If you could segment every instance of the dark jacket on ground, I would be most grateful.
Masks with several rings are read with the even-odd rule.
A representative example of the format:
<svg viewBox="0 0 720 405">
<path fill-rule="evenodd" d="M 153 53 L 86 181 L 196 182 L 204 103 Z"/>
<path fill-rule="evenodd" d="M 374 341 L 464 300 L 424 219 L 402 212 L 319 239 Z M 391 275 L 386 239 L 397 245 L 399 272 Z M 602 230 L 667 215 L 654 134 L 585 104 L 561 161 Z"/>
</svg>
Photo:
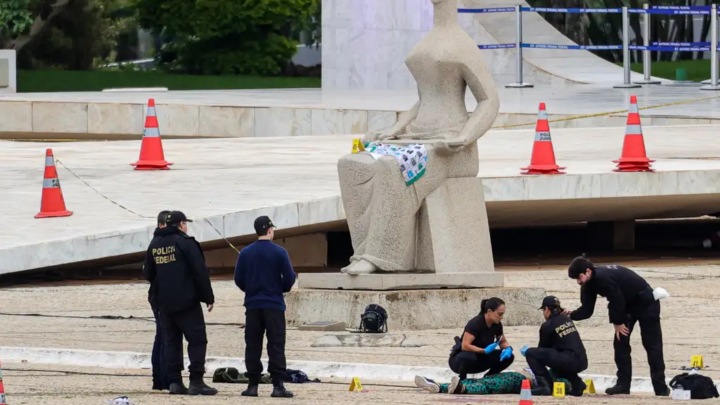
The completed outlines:
<svg viewBox="0 0 720 405">
<path fill-rule="evenodd" d="M 540 334 L 538 347 L 543 348 L 551 348 L 561 352 L 571 353 L 577 360 L 586 360 L 586 351 L 578 331 L 573 321 L 567 316 L 557 313 L 553 313 L 542 325 L 540 329 Z"/>
<path fill-rule="evenodd" d="M 598 294 L 607 298 L 610 323 L 620 325 L 626 322 L 629 307 L 639 307 L 649 305 L 654 299 L 652 295 L 652 289 L 645 279 L 626 267 L 614 265 L 597 266 L 589 281 L 581 287 L 581 307 L 571 313 L 570 318 L 575 321 L 587 319 L 592 316 Z"/>
<path fill-rule="evenodd" d="M 269 240 L 258 240 L 243 249 L 238 258 L 235 270 L 235 283 L 245 293 L 244 306 L 248 309 L 272 309 L 285 311 L 286 307 L 283 294 L 290 291 L 296 281 L 296 275 L 292 268 L 289 256 L 285 249 Z"/>
<path fill-rule="evenodd" d="M 167 228 L 157 229 L 155 235 L 146 253 L 145 262 L 143 272 L 146 278 L 155 288 L 155 301 L 160 312 L 178 312 L 189 308 L 199 303 L 214 304 L 214 296 L 203 252 L 198 242 L 192 237 L 187 235 L 174 226 L 168 226 Z"/>
</svg>

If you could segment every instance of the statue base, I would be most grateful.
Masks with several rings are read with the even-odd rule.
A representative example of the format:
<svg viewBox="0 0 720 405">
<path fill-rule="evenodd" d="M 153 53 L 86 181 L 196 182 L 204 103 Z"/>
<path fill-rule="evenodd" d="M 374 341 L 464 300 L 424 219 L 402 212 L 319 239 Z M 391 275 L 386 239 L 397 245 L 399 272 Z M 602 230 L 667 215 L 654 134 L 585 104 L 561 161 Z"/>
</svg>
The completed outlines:
<svg viewBox="0 0 720 405">
<path fill-rule="evenodd" d="M 285 298 L 287 305 L 286 318 L 289 325 L 296 326 L 321 321 L 345 322 L 349 329 L 357 329 L 363 312 L 369 304 L 378 304 L 388 311 L 388 332 L 437 329 L 458 329 L 459 335 L 469 319 L 479 314 L 481 299 L 499 297 L 505 301 L 507 308 L 503 321 L 504 326 L 539 325 L 543 322 L 542 312 L 537 310 L 546 294 L 545 288 L 483 288 L 481 289 L 454 289 L 383 291 L 355 291 L 304 289 L 293 289 Z M 449 348 L 454 342 L 448 342 Z"/>
<path fill-rule="evenodd" d="M 504 274 L 495 272 L 474 272 L 472 273 L 378 273 L 358 275 L 353 275 L 330 273 L 301 274 L 298 278 L 298 288 L 305 289 L 360 290 L 406 290 L 429 289 L 441 289 L 446 288 L 457 289 L 499 287 L 504 287 Z"/>
</svg>

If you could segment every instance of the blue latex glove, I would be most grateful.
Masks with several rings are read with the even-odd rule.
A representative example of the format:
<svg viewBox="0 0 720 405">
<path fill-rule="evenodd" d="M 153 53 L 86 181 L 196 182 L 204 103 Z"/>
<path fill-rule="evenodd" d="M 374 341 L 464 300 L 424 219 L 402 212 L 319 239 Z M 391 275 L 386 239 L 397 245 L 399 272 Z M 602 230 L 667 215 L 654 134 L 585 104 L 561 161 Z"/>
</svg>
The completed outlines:
<svg viewBox="0 0 720 405">
<path fill-rule="evenodd" d="M 520 352 L 525 358 L 526 354 L 527 349 L 528 351 L 528 347 L 526 344 L 524 347 L 520 349 Z"/>
<path fill-rule="evenodd" d="M 508 347 L 504 349 L 501 351 L 500 361 L 502 361 L 511 357 L 512 353 L 512 347 Z"/>
<path fill-rule="evenodd" d="M 490 353 L 495 350 L 496 350 L 499 345 L 500 342 L 496 342 L 489 345 L 485 348 L 484 349 L 485 353 Z"/>
</svg>

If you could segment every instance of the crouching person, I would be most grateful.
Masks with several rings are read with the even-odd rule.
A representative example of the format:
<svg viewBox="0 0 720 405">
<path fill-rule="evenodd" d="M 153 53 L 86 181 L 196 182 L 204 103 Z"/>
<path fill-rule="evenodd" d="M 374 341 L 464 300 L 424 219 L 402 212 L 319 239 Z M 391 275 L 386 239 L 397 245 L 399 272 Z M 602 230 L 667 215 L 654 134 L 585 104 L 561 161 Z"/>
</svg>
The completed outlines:
<svg viewBox="0 0 720 405">
<path fill-rule="evenodd" d="M 586 386 L 578 374 L 587 369 L 588 365 L 586 352 L 579 333 L 573 321 L 567 316 L 563 314 L 559 299 L 553 296 L 544 297 L 541 308 L 546 320 L 540 328 L 540 340 L 537 348 L 529 348 L 525 347 L 520 351 L 525 357 L 530 368 L 535 376 L 537 383 L 532 391 L 532 395 L 547 396 L 552 394 L 551 384 L 553 380 L 548 369 L 549 367 L 557 378 L 567 379 L 570 384 L 570 394 L 574 396 L 582 396 Z"/>
<path fill-rule="evenodd" d="M 466 326 L 460 339 L 456 338 L 456 343 L 452 350 L 449 362 L 450 369 L 459 375 L 459 380 L 466 380 L 468 374 L 476 374 L 487 370 L 486 376 L 497 374 L 509 367 L 514 359 L 512 349 L 503 334 L 502 319 L 506 309 L 504 301 L 496 297 L 482 300 L 480 314 L 469 321 Z"/>
</svg>

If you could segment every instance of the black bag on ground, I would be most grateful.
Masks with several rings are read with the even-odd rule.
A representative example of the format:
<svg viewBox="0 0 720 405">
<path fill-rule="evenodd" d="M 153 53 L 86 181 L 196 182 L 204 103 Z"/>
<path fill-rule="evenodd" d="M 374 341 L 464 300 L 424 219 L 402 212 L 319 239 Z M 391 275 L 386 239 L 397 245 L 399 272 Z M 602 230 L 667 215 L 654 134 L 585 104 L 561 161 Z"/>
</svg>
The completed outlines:
<svg viewBox="0 0 720 405">
<path fill-rule="evenodd" d="M 371 304 L 366 307 L 365 311 L 361 316 L 360 331 L 368 333 L 387 333 L 387 320 L 388 316 L 386 310 L 380 306 L 375 304 Z"/>
<path fill-rule="evenodd" d="M 681 386 L 683 390 L 691 391 L 691 399 L 706 399 L 719 397 L 720 395 L 712 379 L 709 377 L 698 374 L 693 374 L 683 373 L 674 377 L 669 384 L 671 388 L 675 389 Z"/>
</svg>

